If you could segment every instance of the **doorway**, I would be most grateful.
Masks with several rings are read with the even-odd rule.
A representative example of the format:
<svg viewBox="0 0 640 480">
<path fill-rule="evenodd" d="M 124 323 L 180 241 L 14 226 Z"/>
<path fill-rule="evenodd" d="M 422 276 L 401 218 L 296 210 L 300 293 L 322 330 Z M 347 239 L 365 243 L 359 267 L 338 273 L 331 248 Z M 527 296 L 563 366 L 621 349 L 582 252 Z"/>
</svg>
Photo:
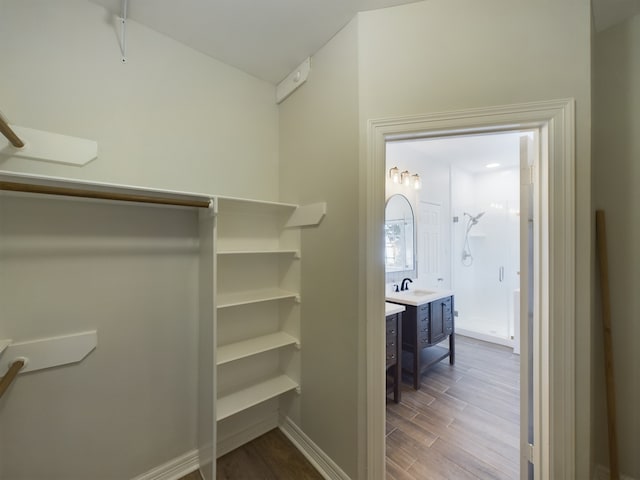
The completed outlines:
<svg viewBox="0 0 640 480">
<path fill-rule="evenodd" d="M 510 480 L 520 477 L 519 431 L 530 423 L 520 415 L 520 383 L 531 379 L 520 379 L 519 341 L 513 324 L 519 316 L 520 262 L 520 222 L 528 223 L 529 216 L 520 214 L 520 173 L 538 161 L 520 143 L 527 144 L 537 137 L 537 131 L 510 130 L 487 133 L 414 138 L 388 141 L 386 145 L 386 171 L 409 172 L 421 180 L 419 184 L 395 182 L 391 172 L 386 179 L 387 199 L 401 194 L 412 204 L 415 217 L 417 271 L 402 272 L 402 276 L 412 278 L 410 290 L 441 292 L 452 297 L 454 307 L 455 365 L 441 360 L 425 370 L 415 390 L 404 381 L 399 403 L 388 401 L 386 409 L 387 475 L 393 478 L 471 478 L 475 475 Z M 424 346 L 420 351 L 425 358 L 433 357 L 432 351 L 447 350 L 447 340 L 438 345 Z M 407 345 L 408 351 L 402 355 L 403 371 L 412 371 L 413 346 Z M 404 318 L 403 341 L 412 329 L 410 318 Z M 403 297 L 392 294 L 388 300 L 397 303 Z M 389 222 L 389 209 L 387 205 L 385 223 Z M 533 262 L 533 257 L 525 257 L 525 261 Z M 392 291 L 393 281 L 385 290 Z M 522 241 L 525 248 L 530 239 Z"/>
<path fill-rule="evenodd" d="M 387 141 L 425 136 L 430 137 L 466 134 L 478 134 L 511 130 L 535 130 L 539 132 L 540 164 L 527 172 L 532 181 L 532 209 L 539 222 L 532 235 L 534 257 L 531 305 L 536 316 L 531 337 L 531 358 L 528 351 L 522 351 L 522 357 L 533 359 L 530 371 L 532 376 L 531 407 L 523 405 L 521 411 L 533 413 L 532 428 L 535 441 L 532 445 L 526 435 L 521 436 L 521 478 L 543 479 L 551 477 L 550 472 L 564 472 L 570 477 L 574 470 L 575 452 L 573 412 L 574 404 L 574 365 L 566 353 L 574 351 L 574 295 L 573 256 L 560 254 L 571 250 L 575 220 L 571 199 L 573 195 L 573 101 L 562 100 L 402 118 L 385 119 L 369 122 L 369 144 L 367 159 L 362 168 L 365 190 L 363 241 L 367 246 L 364 266 L 366 313 L 364 322 L 367 342 L 366 355 L 366 423 L 365 458 L 367 478 L 382 479 L 385 471 L 384 412 L 384 328 L 381 322 L 384 292 L 384 271 L 380 259 L 383 243 L 380 233 L 384 218 L 384 201 L 385 149 Z M 561 217 L 565 228 L 550 230 Z M 529 398 L 524 381 L 522 398 Z M 550 438 L 554 438 L 553 456 L 550 450 Z M 551 280 L 554 286 L 554 294 L 550 295 Z M 533 471 L 527 467 L 529 463 L 534 466 Z M 529 374 L 529 368 L 520 378 Z M 554 357 L 553 366 L 548 360 Z M 530 291 L 523 286 L 523 293 Z M 555 194 L 562 189 L 563 195 Z M 521 303 L 529 304 L 528 298 Z"/>
</svg>

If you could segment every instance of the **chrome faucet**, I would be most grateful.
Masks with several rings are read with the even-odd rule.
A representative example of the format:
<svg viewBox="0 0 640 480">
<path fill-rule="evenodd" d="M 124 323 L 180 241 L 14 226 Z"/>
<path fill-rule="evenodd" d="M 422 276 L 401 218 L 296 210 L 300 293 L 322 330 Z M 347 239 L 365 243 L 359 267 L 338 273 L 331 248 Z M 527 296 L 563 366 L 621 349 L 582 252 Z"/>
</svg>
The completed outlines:
<svg viewBox="0 0 640 480">
<path fill-rule="evenodd" d="M 413 282 L 410 278 L 404 278 L 401 283 L 400 291 L 406 291 L 409 289 L 408 285 L 408 281 L 409 283 L 413 283 Z"/>
</svg>

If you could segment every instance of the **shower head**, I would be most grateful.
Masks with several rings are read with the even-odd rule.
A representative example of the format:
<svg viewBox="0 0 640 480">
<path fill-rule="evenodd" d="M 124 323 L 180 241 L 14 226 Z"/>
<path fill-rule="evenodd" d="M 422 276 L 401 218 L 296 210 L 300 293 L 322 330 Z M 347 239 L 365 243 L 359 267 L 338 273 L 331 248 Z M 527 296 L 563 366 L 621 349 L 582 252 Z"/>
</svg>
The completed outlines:
<svg viewBox="0 0 640 480">
<path fill-rule="evenodd" d="M 466 212 L 463 214 L 469 217 L 469 222 L 473 225 L 477 224 L 479 220 L 486 212 L 483 211 L 478 214 L 474 216 Z"/>
</svg>

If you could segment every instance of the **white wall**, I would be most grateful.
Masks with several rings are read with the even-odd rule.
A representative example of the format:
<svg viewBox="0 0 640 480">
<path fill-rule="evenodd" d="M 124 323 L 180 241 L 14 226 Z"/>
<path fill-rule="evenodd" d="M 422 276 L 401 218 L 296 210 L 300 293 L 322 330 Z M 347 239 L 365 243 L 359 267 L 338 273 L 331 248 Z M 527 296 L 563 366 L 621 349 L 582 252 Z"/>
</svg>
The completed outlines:
<svg viewBox="0 0 640 480">
<path fill-rule="evenodd" d="M 0 402 L 0 479 L 130 479 L 196 447 L 196 420 L 198 240 L 197 218 L 192 211 L 46 199 L 20 199 L 0 195 L 0 338 L 26 339 L 98 328 L 99 347 L 81 364 L 22 375 Z M 85 0 L 5 0 L 0 3 L 0 107 L 13 124 L 97 140 L 100 158 L 81 168 L 14 158 L 0 157 L 0 169 L 272 200 L 278 199 L 278 121 L 273 86 L 205 56 L 129 20 L 128 25 L 128 63 L 122 65 L 115 20 L 100 7 Z"/>
<path fill-rule="evenodd" d="M 614 358 L 619 459 L 621 472 L 635 479 L 640 478 L 640 458 L 638 454 L 640 443 L 640 355 L 637 344 L 640 334 L 640 299 L 637 292 L 640 287 L 640 257 L 637 252 L 640 241 L 640 191 L 638 187 L 640 180 L 640 140 L 638 136 L 640 129 L 640 14 L 626 22 L 597 34 L 594 40 L 594 176 L 595 207 L 605 211 L 608 243 L 609 274 L 612 308 L 612 330 Z M 601 314 L 599 304 L 595 313 L 593 346 L 594 410 L 593 450 L 595 463 L 608 465 L 608 456 Z"/>
<path fill-rule="evenodd" d="M 98 348 L 80 363 L 20 375 L 0 402 L 0 479 L 51 480 L 131 478 L 196 448 L 197 312 L 197 218 L 194 211 L 37 198 L 1 197 L 0 202 L 0 300 L 0 337 L 19 341 L 98 330 Z"/>
<path fill-rule="evenodd" d="M 85 0 L 64 0 L 53 2 L 42 0 L 7 0 L 0 7 L 0 63 L 3 67 L 0 79 L 0 108 L 12 124 L 95 140 L 99 149 L 99 158 L 82 168 L 28 160 L 0 158 L 0 169 L 77 178 L 263 199 L 278 199 L 278 142 L 277 115 L 273 86 L 225 65 L 129 20 L 127 30 L 127 63 L 122 65 L 119 43 L 119 25 L 106 10 Z"/>
<path fill-rule="evenodd" d="M 459 216 L 459 223 L 454 224 L 455 247 L 454 252 L 454 285 L 457 295 L 456 308 L 459 312 L 458 327 L 500 337 L 506 340 L 513 332 L 513 290 L 519 287 L 519 168 L 513 167 L 494 171 L 489 171 L 470 175 L 459 172 L 455 175 L 456 183 L 452 183 L 454 215 Z M 474 259 L 469 266 L 462 265 L 461 258 L 468 221 L 464 211 L 474 215 L 486 212 L 469 231 L 469 247 Z M 498 282 L 498 270 L 504 266 L 504 279 Z M 518 159 L 518 150 L 512 150 L 512 155 Z"/>
<path fill-rule="evenodd" d="M 358 359 L 360 344 L 358 321 L 358 267 L 361 253 L 358 242 L 358 120 L 357 21 L 353 21 L 317 53 L 312 59 L 312 71 L 307 82 L 280 106 L 281 200 L 302 204 L 327 201 L 327 214 L 318 228 L 302 229 L 301 278 L 302 282 L 301 325 L 302 338 L 301 361 L 302 383 L 301 413 L 299 419 L 294 419 L 307 435 L 352 478 L 364 478 L 358 476 L 358 416 L 361 412 L 358 397 L 359 370 Z"/>
<path fill-rule="evenodd" d="M 439 283 L 429 282 L 420 267 L 424 252 L 418 251 L 418 278 L 414 289 L 418 285 L 425 288 L 450 288 L 451 276 L 451 263 L 450 259 L 451 247 L 450 167 L 447 159 L 435 158 L 402 145 L 391 142 L 387 145 L 387 172 L 394 166 L 398 167 L 400 171 L 407 170 L 420 175 L 422 186 L 421 190 L 416 190 L 412 187 L 393 183 L 387 175 L 386 180 L 386 197 L 396 193 L 404 194 L 411 202 L 415 214 L 418 241 L 418 245 L 422 244 L 420 227 L 421 203 L 428 202 L 437 204 L 441 206 L 441 222 L 440 226 L 441 242 L 441 267 L 440 276 L 444 281 Z M 404 275 L 396 278 L 387 274 L 387 282 L 392 278 L 396 284 Z"/>
<path fill-rule="evenodd" d="M 590 119 L 590 5 L 588 0 L 570 0 L 558 2 L 491 0 L 480 2 L 472 0 L 431 0 L 403 6 L 359 14 L 360 107 L 361 149 L 365 148 L 367 119 L 447 111 L 468 108 L 572 97 L 576 99 L 577 121 L 576 148 L 576 282 L 576 349 L 576 394 L 579 401 L 576 405 L 576 435 L 577 478 L 588 478 L 590 414 L 588 398 L 590 394 L 590 306 L 587 300 L 591 296 Z"/>
</svg>

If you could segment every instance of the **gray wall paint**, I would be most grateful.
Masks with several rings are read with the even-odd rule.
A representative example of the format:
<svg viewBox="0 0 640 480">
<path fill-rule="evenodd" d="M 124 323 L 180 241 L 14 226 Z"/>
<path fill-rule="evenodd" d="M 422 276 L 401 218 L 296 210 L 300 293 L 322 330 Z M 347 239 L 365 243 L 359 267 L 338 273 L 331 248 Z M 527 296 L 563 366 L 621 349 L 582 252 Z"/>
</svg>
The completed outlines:
<svg viewBox="0 0 640 480">
<path fill-rule="evenodd" d="M 327 215 L 318 228 L 302 229 L 302 254 L 301 269 L 302 291 L 301 320 L 302 344 L 302 389 L 300 425 L 304 432 L 352 478 L 357 478 L 358 362 L 358 220 L 357 43 L 357 23 L 352 22 L 313 57 L 311 74 L 308 81 L 280 106 L 281 200 L 303 204 L 327 201 Z"/>
<path fill-rule="evenodd" d="M 590 405 L 588 399 L 591 393 L 590 378 L 590 301 L 592 293 L 591 271 L 591 189 L 590 138 L 591 102 L 590 93 L 590 4 L 588 0 L 570 0 L 558 2 L 491 0 L 480 2 L 472 0 L 431 0 L 399 7 L 362 13 L 359 17 L 360 103 L 360 128 L 365 132 L 367 119 L 439 112 L 479 107 L 572 97 L 576 99 L 576 241 L 575 249 L 576 279 L 576 407 L 576 478 L 589 478 Z M 361 149 L 366 148 L 364 133 L 361 137 Z"/>
<path fill-rule="evenodd" d="M 102 8 L 86 0 L 30 1 L 8 0 L 0 7 L 0 64 L 8 66 L 0 77 L 0 107 L 12 124 L 95 140 L 99 150 L 99 158 L 82 168 L 15 158 L 2 161 L 1 169 L 84 179 L 270 200 L 278 198 L 278 130 L 274 86 L 214 60 L 130 20 L 127 29 L 128 63 L 122 64 L 120 59 L 119 28 L 115 18 Z"/>
<path fill-rule="evenodd" d="M 131 478 L 195 448 L 197 356 L 197 266 L 198 252 L 197 219 L 194 211 L 39 198 L 0 197 L 0 275 L 1 337 L 21 341 L 97 329 L 99 346 L 80 363 L 22 374 L 0 402 L 0 435 L 3 448 L 0 464 L 0 478 L 8 480 L 98 479 Z"/>
<path fill-rule="evenodd" d="M 0 337 L 19 341 L 98 328 L 99 348 L 82 363 L 23 375 L 0 402 L 0 479 L 57 480 L 131 478 L 196 448 L 196 407 L 198 279 L 198 234 L 196 212 L 44 199 L 19 200 L 0 195 Z M 97 140 L 100 158 L 81 168 L 17 158 L 0 158 L 0 169 L 75 178 L 273 200 L 278 199 L 278 123 L 273 86 L 227 66 L 133 22 L 128 23 L 128 64 L 121 64 L 116 22 L 103 8 L 85 0 L 7 0 L 0 3 L 0 65 L 0 109 L 17 125 Z"/>
<path fill-rule="evenodd" d="M 595 35 L 594 42 L 594 157 L 594 185 L 595 207 L 604 210 L 606 215 L 610 285 L 612 308 L 612 328 L 615 377 L 619 460 L 620 472 L 633 478 L 640 478 L 640 459 L 637 454 L 640 443 L 640 415 L 637 408 L 640 403 L 640 354 L 636 344 L 640 336 L 640 299 L 637 294 L 640 287 L 640 257 L 637 250 L 640 243 L 640 189 L 640 140 L 637 135 L 640 130 L 640 14 L 625 22 Z M 608 452 L 601 312 L 599 304 L 595 315 L 593 344 L 594 396 L 593 422 L 594 462 L 608 466 Z"/>
</svg>

